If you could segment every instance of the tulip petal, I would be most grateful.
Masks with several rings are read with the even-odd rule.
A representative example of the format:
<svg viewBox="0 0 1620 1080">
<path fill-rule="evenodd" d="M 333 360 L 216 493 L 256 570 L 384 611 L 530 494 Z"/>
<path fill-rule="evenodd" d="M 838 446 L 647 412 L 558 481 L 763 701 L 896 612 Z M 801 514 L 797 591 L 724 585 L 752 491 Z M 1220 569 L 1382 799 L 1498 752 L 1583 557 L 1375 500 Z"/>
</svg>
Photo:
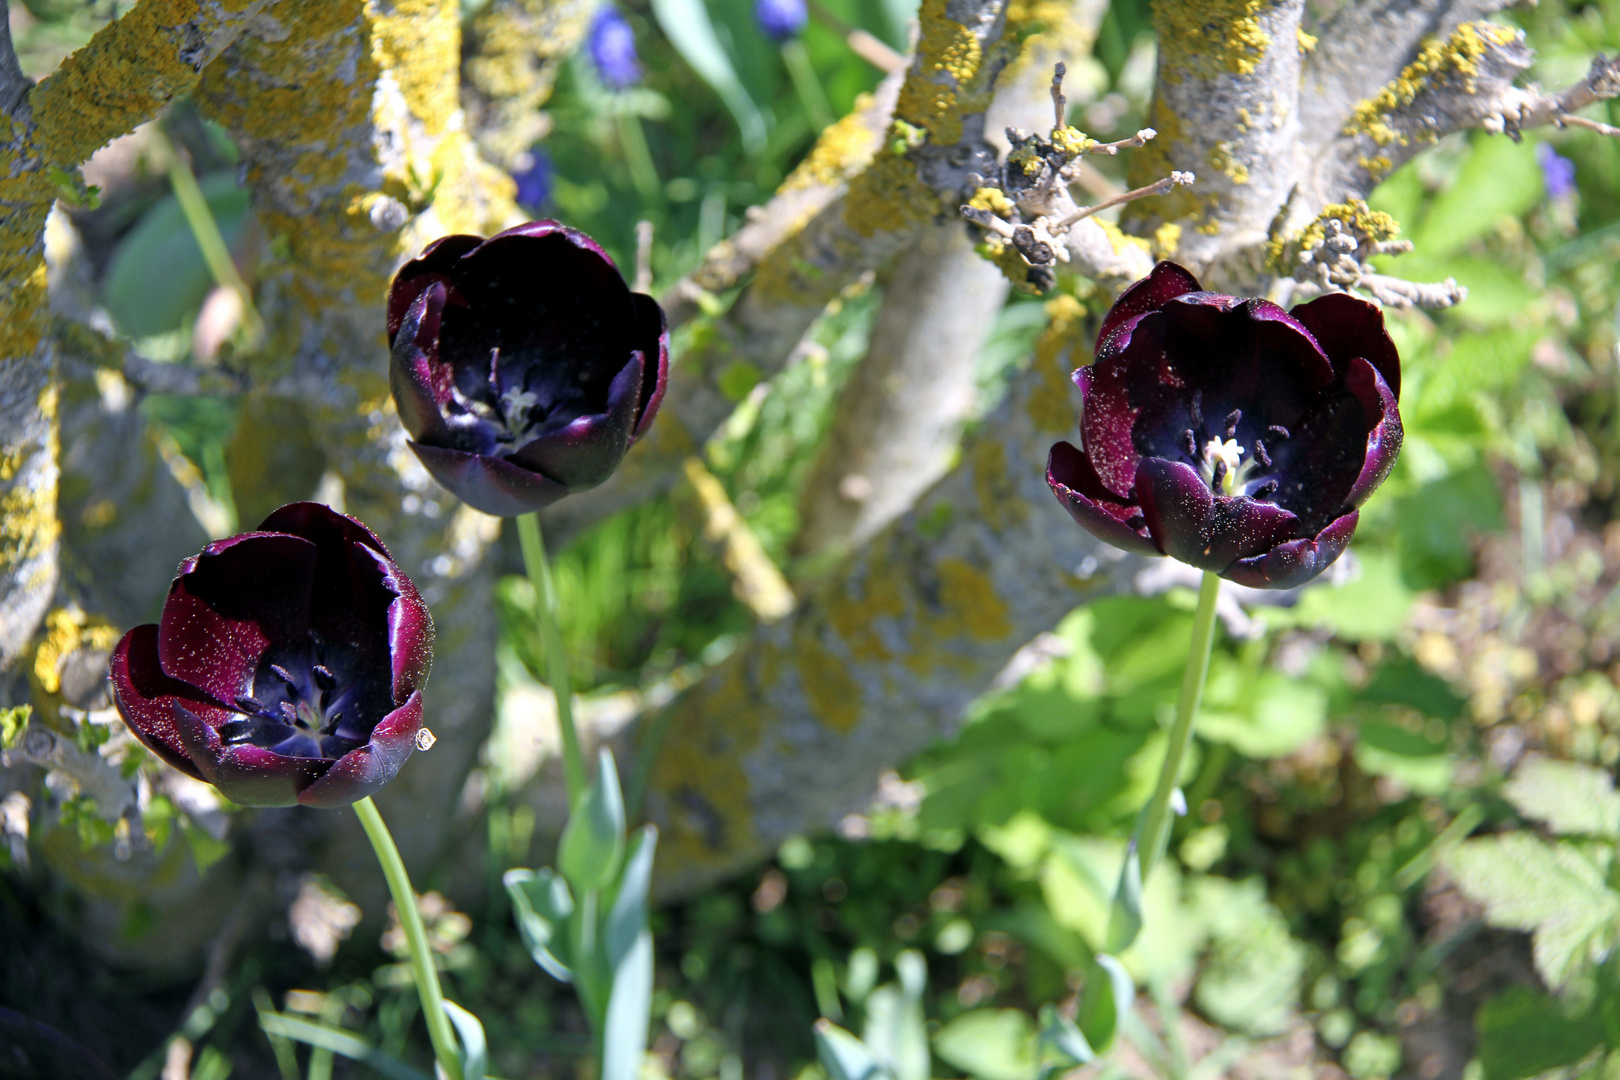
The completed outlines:
<svg viewBox="0 0 1620 1080">
<path fill-rule="evenodd" d="M 389 341 L 392 346 L 405 317 L 406 312 L 423 290 L 433 281 L 449 281 L 458 260 L 482 244 L 484 239 L 476 235 L 453 234 L 442 237 L 430 244 L 415 258 L 405 263 L 397 273 L 390 287 L 387 305 L 386 324 Z"/>
<path fill-rule="evenodd" d="M 1047 482 L 1072 519 L 1100 540 L 1129 552 L 1158 556 L 1163 554 L 1146 533 L 1145 527 L 1134 527 L 1126 522 L 1132 519 L 1143 521 L 1141 510 L 1133 503 L 1120 500 L 1102 484 L 1090 462 L 1083 452 L 1066 442 L 1058 442 L 1051 447 L 1047 468 Z"/>
<path fill-rule="evenodd" d="M 522 468 L 504 459 L 410 442 L 409 446 L 436 481 L 469 506 L 488 514 L 509 517 L 535 511 L 550 505 L 568 493 L 568 488 L 546 476 Z"/>
<path fill-rule="evenodd" d="M 1160 261 L 1153 268 L 1148 276 L 1135 282 L 1123 291 L 1105 316 L 1098 332 L 1096 353 L 1099 358 L 1106 352 L 1122 347 L 1125 341 L 1114 342 L 1110 340 L 1129 322 L 1146 313 L 1160 309 L 1171 300 L 1184 294 L 1201 291 L 1202 287 L 1194 275 L 1179 265 L 1169 261 Z"/>
<path fill-rule="evenodd" d="M 394 704 L 399 704 L 425 684 L 431 663 L 435 632 L 430 611 L 411 580 L 391 561 L 364 547 L 357 547 L 361 553 L 368 553 L 375 562 L 386 586 L 395 595 L 387 610 L 388 647 L 392 665 L 391 687 Z"/>
<path fill-rule="evenodd" d="M 641 350 L 645 367 L 641 382 L 641 405 L 632 440 L 639 439 L 646 431 L 657 414 L 667 386 L 669 359 L 669 332 L 666 315 L 661 306 L 650 297 L 634 292 L 631 298 L 637 310 L 640 329 L 637 347 Z"/>
<path fill-rule="evenodd" d="M 1351 360 L 1359 357 L 1368 361 L 1380 374 L 1398 400 L 1401 384 L 1400 362 L 1397 348 L 1388 335 L 1382 310 L 1377 305 L 1342 292 L 1332 292 L 1295 307 L 1289 313 L 1313 335 L 1328 356 L 1336 371 L 1343 373 Z"/>
<path fill-rule="evenodd" d="M 160 665 L 158 653 L 158 624 L 144 624 L 133 628 L 124 635 L 113 651 L 109 663 L 115 703 L 131 732 L 160 759 L 195 779 L 202 780 L 203 776 L 184 749 L 177 732 L 174 707 L 181 702 L 195 713 L 224 712 L 217 704 L 204 700 L 196 689 L 165 674 Z"/>
<path fill-rule="evenodd" d="M 1393 467 L 1403 441 L 1403 429 L 1395 393 L 1378 369 L 1367 359 L 1358 358 L 1351 361 L 1346 383 L 1348 388 L 1361 402 L 1368 415 L 1379 417 L 1366 439 L 1365 460 L 1358 476 L 1344 500 L 1346 506 L 1358 508 L 1387 477 Z"/>
<path fill-rule="evenodd" d="M 453 400 L 452 373 L 448 365 L 436 364 L 440 325 L 448 289 L 442 282 L 435 281 L 422 291 L 408 309 L 393 341 L 390 363 L 390 385 L 402 425 L 413 438 L 446 441 L 452 437 L 442 411 L 444 405 Z"/>
<path fill-rule="evenodd" d="M 252 744 L 224 745 L 216 728 L 182 705 L 176 704 L 174 711 L 179 740 L 205 781 L 216 787 L 223 795 L 242 806 L 277 807 L 295 805 L 299 793 L 332 765 L 327 759 L 285 756 Z"/>
<path fill-rule="evenodd" d="M 1132 435 L 1140 409 L 1133 403 L 1135 382 L 1142 377 L 1137 370 L 1138 364 L 1156 369 L 1163 354 L 1164 314 L 1155 312 L 1141 317 L 1124 351 L 1077 370 L 1072 377 L 1082 395 L 1080 426 L 1083 450 L 1105 487 L 1119 498 L 1128 497 L 1134 486 L 1139 457 Z"/>
<path fill-rule="evenodd" d="M 1352 537 L 1359 518 L 1358 512 L 1353 511 L 1336 519 L 1313 538 L 1298 539 L 1282 544 L 1263 554 L 1239 560 L 1223 571 L 1221 576 L 1236 583 L 1254 588 L 1277 589 L 1293 588 L 1304 584 L 1321 573 L 1343 553 Z"/>
<path fill-rule="evenodd" d="M 415 740 L 422 723 L 423 708 L 420 692 L 415 692 L 398 708 L 383 718 L 373 731 L 369 743 L 349 752 L 339 759 L 319 778 L 302 790 L 296 801 L 304 805 L 321 808 L 331 808 L 349 805 L 375 792 L 392 780 L 415 747 Z"/>
<path fill-rule="evenodd" d="M 158 650 L 164 672 L 199 689 L 219 702 L 231 702 L 250 691 L 252 678 L 271 643 L 302 638 L 309 630 L 311 599 L 318 553 L 315 545 L 301 537 L 276 533 L 251 533 L 210 544 L 202 554 L 182 564 L 182 572 L 171 585 L 159 625 Z"/>
<path fill-rule="evenodd" d="M 1198 472 L 1187 464 L 1154 457 L 1144 457 L 1137 471 L 1137 493 L 1151 537 L 1165 553 L 1199 569 L 1221 572 L 1238 559 L 1260 554 L 1296 536 L 1297 516 L 1276 505 L 1243 497 L 1215 496 Z"/>
<path fill-rule="evenodd" d="M 645 363 L 642 354 L 634 352 L 609 385 L 605 412 L 579 416 L 560 429 L 538 436 L 512 453 L 509 459 L 513 464 L 555 479 L 572 491 L 589 489 L 605 481 L 617 467 L 630 445 L 642 396 L 642 382 Z"/>
</svg>

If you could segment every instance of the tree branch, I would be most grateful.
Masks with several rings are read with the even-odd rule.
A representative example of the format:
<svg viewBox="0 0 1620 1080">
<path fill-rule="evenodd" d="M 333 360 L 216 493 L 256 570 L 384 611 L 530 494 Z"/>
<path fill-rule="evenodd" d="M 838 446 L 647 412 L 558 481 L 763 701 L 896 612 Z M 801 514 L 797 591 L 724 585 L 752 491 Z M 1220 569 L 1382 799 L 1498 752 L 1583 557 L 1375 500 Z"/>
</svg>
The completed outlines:
<svg viewBox="0 0 1620 1080">
<path fill-rule="evenodd" d="M 590 0 L 493 0 L 474 19 L 462 62 L 461 100 L 467 114 L 469 127 L 485 157 L 511 171 L 518 171 L 523 157 L 550 129 L 549 119 L 540 110 L 550 96 L 558 71 L 581 41 L 595 6 Z"/>
</svg>

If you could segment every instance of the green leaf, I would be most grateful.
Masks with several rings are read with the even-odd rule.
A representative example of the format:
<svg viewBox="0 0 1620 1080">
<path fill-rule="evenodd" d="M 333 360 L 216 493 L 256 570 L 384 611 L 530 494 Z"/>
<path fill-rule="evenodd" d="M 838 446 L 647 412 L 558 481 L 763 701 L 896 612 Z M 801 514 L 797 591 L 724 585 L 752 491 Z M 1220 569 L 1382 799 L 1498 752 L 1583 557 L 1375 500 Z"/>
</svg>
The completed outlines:
<svg viewBox="0 0 1620 1080">
<path fill-rule="evenodd" d="M 1620 837 L 1620 794 L 1615 793 L 1612 777 L 1605 771 L 1584 765 L 1532 756 L 1522 763 L 1502 793 L 1525 817 L 1544 822 L 1554 833 L 1598 836 L 1612 838 Z"/>
<path fill-rule="evenodd" d="M 1411 417 L 1413 431 L 1420 433 L 1427 430 L 1434 416 L 1443 415 L 1481 392 L 1497 391 L 1513 384 L 1530 361 L 1533 348 L 1541 332 L 1535 328 L 1516 329 L 1505 328 L 1488 332 L 1456 334 L 1449 352 L 1427 360 L 1429 367 L 1417 369 L 1423 374 L 1413 401 L 1402 413 Z"/>
<path fill-rule="evenodd" d="M 1357 548 L 1361 571 L 1354 579 L 1342 585 L 1333 585 L 1322 581 L 1306 586 L 1295 608 L 1260 608 L 1255 615 L 1273 629 L 1292 626 L 1323 628 L 1347 640 L 1391 640 L 1404 623 L 1413 595 L 1402 581 L 1398 562 L 1386 552 Z"/>
<path fill-rule="evenodd" d="M 567 923 L 575 908 L 566 881 L 549 868 L 537 870 L 519 869 L 509 870 L 502 878 L 513 905 L 514 919 L 527 948 L 538 965 L 560 981 L 571 982 L 573 961 L 568 948 Z"/>
<path fill-rule="evenodd" d="M 1112 952 L 1124 951 L 1136 940 L 1143 927 L 1142 897 L 1143 886 L 1139 851 L 1133 839 L 1126 852 L 1119 880 L 1110 905 L 1105 947 Z"/>
<path fill-rule="evenodd" d="M 1606 886 L 1604 871 L 1572 843 L 1550 844 L 1524 832 L 1468 840 L 1441 858 L 1464 894 L 1485 907 L 1487 920 L 1495 926 L 1533 932 L 1533 955 L 1537 969 L 1549 986 L 1560 989 L 1613 947 L 1620 924 L 1620 895 Z"/>
<path fill-rule="evenodd" d="M 1502 499 L 1494 477 L 1481 466 L 1456 472 L 1425 485 L 1400 500 L 1397 515 L 1402 577 L 1408 586 L 1415 589 L 1437 587 L 1463 578 L 1472 573 L 1475 541 L 1480 533 L 1499 530 L 1503 525 Z"/>
<path fill-rule="evenodd" d="M 1477 1056 L 1487 1080 L 1522 1080 L 1579 1061 L 1603 1040 L 1602 1026 L 1591 1012 L 1573 1018 L 1558 1000 L 1524 986 L 1514 986 L 1483 1004 L 1474 1021 L 1478 1033 Z"/>
<path fill-rule="evenodd" d="M 1358 695 L 1361 700 L 1373 704 L 1394 704 L 1408 706 L 1425 714 L 1448 722 L 1459 718 L 1467 705 L 1467 699 L 1458 694 L 1447 681 L 1426 671 L 1410 658 L 1402 657 L 1380 664 L 1369 683 Z"/>
<path fill-rule="evenodd" d="M 1040 1030 L 1038 1037 L 1038 1047 L 1040 1074 L 1044 1077 L 1055 1071 L 1064 1071 L 1075 1066 L 1092 1063 L 1097 1057 L 1085 1036 L 1074 1022 L 1058 1012 L 1051 1003 L 1042 1005 L 1039 1015 Z"/>
<path fill-rule="evenodd" d="M 118 243 L 102 280 L 102 301 L 121 332 L 131 337 L 144 337 L 178 329 L 187 317 L 196 314 L 215 282 L 176 199 L 172 194 L 155 203 Z M 237 186 L 234 170 L 201 177 L 198 184 L 226 242 L 234 245 L 249 209 L 249 191 Z"/>
<path fill-rule="evenodd" d="M 935 1036 L 934 1047 L 939 1056 L 948 1063 L 980 1080 L 1033 1080 L 1037 1073 L 1034 1023 L 1026 1013 L 1015 1009 L 980 1009 L 965 1013 L 944 1026 Z"/>
<path fill-rule="evenodd" d="M 625 813 L 616 770 L 611 752 L 605 748 L 600 751 L 597 778 L 571 813 L 560 840 L 558 858 L 559 868 L 575 891 L 581 893 L 607 885 L 618 868 L 625 846 Z"/>
<path fill-rule="evenodd" d="M 1113 1043 L 1121 1024 L 1134 1005 L 1135 987 L 1132 977 L 1117 958 L 1106 953 L 1099 953 L 1087 968 L 1085 988 L 1081 998 L 1076 1022 L 1091 1047 L 1105 1054 Z"/>
<path fill-rule="evenodd" d="M 452 1001 L 446 1000 L 442 1003 L 445 1012 L 455 1027 L 460 1045 L 460 1061 L 464 1080 L 485 1080 L 488 1063 L 487 1043 L 483 1027 L 475 1015 Z"/>
<path fill-rule="evenodd" d="M 350 1032 L 293 1016 L 266 1011 L 259 1014 L 260 1027 L 269 1035 L 285 1037 L 359 1061 L 391 1080 L 430 1080 L 427 1076 L 412 1067 L 373 1047 L 364 1039 Z"/>
<path fill-rule="evenodd" d="M 1241 704 L 1248 706 L 1241 711 L 1201 711 L 1197 719 L 1197 731 L 1201 736 L 1228 744 L 1246 757 L 1263 758 L 1287 755 L 1317 736 L 1324 730 L 1329 696 L 1323 688 L 1268 671 L 1243 691 Z"/>
<path fill-rule="evenodd" d="M 1419 222 L 1408 232 L 1418 251 L 1431 258 L 1453 252 L 1492 230 L 1501 217 L 1519 217 L 1541 199 L 1544 190 L 1541 170 L 1536 159 L 1534 141 L 1520 142 L 1482 134 L 1473 140 L 1470 152 L 1450 187 L 1436 196 Z"/>
<path fill-rule="evenodd" d="M 652 5 L 655 16 L 666 36 L 696 73 L 715 90 L 737 122 L 746 149 L 751 153 L 763 146 L 766 134 L 765 120 L 739 79 L 732 62 L 722 45 L 703 0 L 653 0 Z"/>
<path fill-rule="evenodd" d="M 648 825 L 640 829 L 630 843 L 622 874 L 606 920 L 604 938 L 609 967 L 616 969 L 647 926 L 647 900 L 657 840 L 656 826 Z"/>
<path fill-rule="evenodd" d="M 24 704 L 0 709 L 0 749 L 14 749 L 19 743 L 32 714 L 32 705 Z"/>
<path fill-rule="evenodd" d="M 1211 946 L 1193 996 L 1201 1012 L 1229 1030 L 1260 1037 L 1276 1036 L 1288 1027 L 1293 1018 L 1307 959 L 1305 947 L 1290 935 L 1286 919 L 1266 899 L 1263 880 L 1255 878 L 1239 883 L 1218 876 L 1197 879 L 1190 888 L 1190 902 L 1208 922 L 1211 933 Z"/>
<path fill-rule="evenodd" d="M 654 970 L 654 953 L 651 933 L 643 928 L 613 969 L 612 985 L 602 1031 L 602 1080 L 634 1080 L 641 1075 L 649 1029 Z"/>
<path fill-rule="evenodd" d="M 819 1020 L 813 1029 L 818 1058 L 829 1080 L 890 1080 L 886 1072 L 863 1043 L 850 1033 L 825 1020 Z"/>
<path fill-rule="evenodd" d="M 899 985 L 890 984 L 873 991 L 866 1001 L 866 1023 L 863 1033 L 863 1041 L 879 1063 L 897 1080 L 928 1080 L 930 1073 L 928 1039 L 922 1003 L 927 978 L 926 963 L 921 953 L 907 949 L 896 958 L 896 967 L 900 977 Z"/>
</svg>

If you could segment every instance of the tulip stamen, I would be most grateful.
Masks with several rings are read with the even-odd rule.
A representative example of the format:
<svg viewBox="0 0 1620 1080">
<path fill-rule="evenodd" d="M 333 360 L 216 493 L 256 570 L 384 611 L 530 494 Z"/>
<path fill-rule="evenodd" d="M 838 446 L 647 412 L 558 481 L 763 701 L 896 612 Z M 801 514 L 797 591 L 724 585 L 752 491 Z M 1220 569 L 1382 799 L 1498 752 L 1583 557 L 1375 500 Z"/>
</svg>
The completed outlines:
<svg viewBox="0 0 1620 1080">
<path fill-rule="evenodd" d="M 336 686 L 336 678 L 333 672 L 322 664 L 317 663 L 312 669 L 312 673 L 317 686 L 325 694 L 330 692 Z"/>
<path fill-rule="evenodd" d="M 1269 499 L 1276 493 L 1280 486 L 1278 480 L 1272 479 L 1264 482 L 1257 487 L 1254 491 L 1250 493 L 1250 498 L 1261 500 Z"/>
<path fill-rule="evenodd" d="M 289 688 L 295 690 L 300 688 L 298 683 L 286 668 L 278 664 L 272 664 L 269 669 L 275 676 Z"/>
<path fill-rule="evenodd" d="M 235 699 L 235 704 L 239 712 L 253 715 L 262 714 L 265 710 L 265 706 L 255 699 L 249 696 L 240 696 Z"/>
<path fill-rule="evenodd" d="M 1202 390 L 1195 390 L 1191 398 L 1189 411 L 1193 429 L 1201 429 L 1203 425 L 1203 419 L 1201 410 L 1202 398 Z"/>
<path fill-rule="evenodd" d="M 1291 436 L 1289 430 L 1285 427 L 1273 424 L 1267 428 L 1267 432 L 1280 440 L 1288 440 Z"/>
<path fill-rule="evenodd" d="M 1224 439 L 1231 440 L 1235 438 L 1237 427 L 1242 417 L 1242 413 L 1241 409 L 1234 409 L 1227 416 L 1224 423 Z"/>
<path fill-rule="evenodd" d="M 1254 456 L 1262 467 L 1269 469 L 1274 465 L 1263 440 L 1255 439 Z"/>
<path fill-rule="evenodd" d="M 1246 472 L 1248 467 L 1243 458 L 1245 448 L 1232 439 L 1211 438 L 1204 447 L 1202 458 L 1205 463 L 1213 462 L 1212 468 L 1204 473 L 1216 494 L 1231 494 L 1240 472 Z"/>
<path fill-rule="evenodd" d="M 254 730 L 252 721 L 245 719 L 228 721 L 222 724 L 218 730 L 222 741 L 227 744 L 232 744 L 250 741 Z"/>
<path fill-rule="evenodd" d="M 1182 446 L 1189 458 L 1196 462 L 1201 462 L 1203 458 L 1199 451 L 1195 434 L 1192 429 L 1187 429 L 1183 434 Z"/>
</svg>

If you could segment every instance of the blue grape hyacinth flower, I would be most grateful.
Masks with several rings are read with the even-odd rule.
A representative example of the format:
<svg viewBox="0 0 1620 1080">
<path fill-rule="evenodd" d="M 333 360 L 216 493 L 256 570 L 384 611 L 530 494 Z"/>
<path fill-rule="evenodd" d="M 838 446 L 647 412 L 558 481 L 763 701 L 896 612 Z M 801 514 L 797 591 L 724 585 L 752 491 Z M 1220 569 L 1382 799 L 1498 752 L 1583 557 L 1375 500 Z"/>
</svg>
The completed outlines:
<svg viewBox="0 0 1620 1080">
<path fill-rule="evenodd" d="M 641 76 L 641 68 L 637 54 L 633 30 L 621 13 L 611 5 L 605 5 L 595 13 L 588 33 L 587 46 L 589 55 L 603 82 L 612 89 L 622 89 L 637 83 Z"/>
<path fill-rule="evenodd" d="M 785 41 L 799 34 L 807 23 L 808 14 L 805 0 L 756 0 L 755 14 L 758 25 L 764 34 L 776 41 Z"/>
</svg>

